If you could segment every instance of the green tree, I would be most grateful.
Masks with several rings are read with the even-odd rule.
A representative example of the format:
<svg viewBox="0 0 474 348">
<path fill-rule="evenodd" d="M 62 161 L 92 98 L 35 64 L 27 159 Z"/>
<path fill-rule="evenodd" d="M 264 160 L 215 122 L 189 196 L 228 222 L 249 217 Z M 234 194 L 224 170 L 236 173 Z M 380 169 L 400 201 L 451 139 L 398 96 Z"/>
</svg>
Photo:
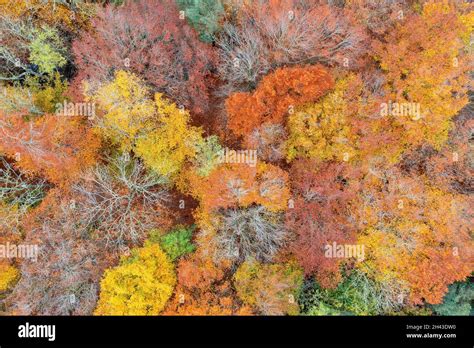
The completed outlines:
<svg viewBox="0 0 474 348">
<path fill-rule="evenodd" d="M 440 315 L 472 315 L 472 304 L 474 297 L 474 283 L 469 280 L 465 282 L 456 282 L 450 285 L 448 293 L 444 296 L 443 303 L 438 305 L 430 306 L 433 308 L 434 312 Z"/>
<path fill-rule="evenodd" d="M 220 21 L 225 13 L 224 8 L 220 0 L 177 0 L 177 3 L 180 9 L 185 11 L 186 17 L 192 26 L 196 29 L 199 34 L 200 40 L 209 43 L 214 40 L 214 35 L 220 30 Z"/>
<path fill-rule="evenodd" d="M 164 251 L 168 254 L 173 261 L 182 256 L 186 254 L 191 253 L 197 248 L 192 243 L 192 236 L 195 229 L 194 225 L 187 227 L 183 226 L 179 226 L 174 229 L 170 232 L 162 236 L 159 241 L 160 245 Z"/>
<path fill-rule="evenodd" d="M 299 301 L 303 313 L 307 315 L 336 315 L 340 314 L 345 315 L 351 314 L 360 315 L 378 315 L 391 313 L 399 310 L 402 306 L 404 294 L 397 291 L 398 288 L 395 283 L 379 283 L 369 278 L 363 273 L 359 271 L 354 271 L 335 289 L 325 289 L 321 287 L 315 282 L 310 282 L 306 283 L 300 296 Z"/>
</svg>

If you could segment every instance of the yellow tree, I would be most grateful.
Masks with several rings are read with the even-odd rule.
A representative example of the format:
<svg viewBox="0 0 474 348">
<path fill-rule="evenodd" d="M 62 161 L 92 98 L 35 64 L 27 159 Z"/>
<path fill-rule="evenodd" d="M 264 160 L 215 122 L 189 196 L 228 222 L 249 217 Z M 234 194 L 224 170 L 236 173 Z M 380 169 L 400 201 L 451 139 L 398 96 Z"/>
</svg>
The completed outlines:
<svg viewBox="0 0 474 348">
<path fill-rule="evenodd" d="M 39 25 L 48 25 L 74 32 L 78 32 L 79 30 L 89 28 L 89 18 L 92 16 L 93 8 L 92 4 L 86 2 L 76 1 L 70 3 L 65 1 L 54 1 L 32 0 L 18 2 L 14 0 L 0 0 L 0 12 L 6 16 L 27 22 L 33 22 Z"/>
<path fill-rule="evenodd" d="M 408 293 L 408 302 L 418 304 L 424 301 L 433 304 L 440 303 L 450 284 L 455 281 L 462 281 L 472 273 L 472 260 L 470 256 L 473 244 L 469 234 L 469 221 L 473 218 L 468 206 L 473 204 L 465 196 L 446 192 L 432 186 L 421 178 L 404 177 L 399 171 L 385 172 L 381 178 L 369 175 L 365 179 L 363 192 L 356 201 L 357 213 L 356 219 L 359 223 L 360 231 L 358 244 L 363 245 L 365 250 L 365 261 L 357 266 L 380 282 L 397 279 L 404 286 L 399 295 Z"/>
<path fill-rule="evenodd" d="M 255 307 L 260 312 L 265 315 L 286 315 L 284 314 L 297 315 L 299 312 L 299 307 L 296 300 L 303 281 L 303 271 L 293 263 L 281 264 L 263 264 L 250 260 L 243 263 L 236 272 L 234 276 L 234 284 L 240 299 L 246 304 Z"/>
<path fill-rule="evenodd" d="M 315 103 L 305 105 L 289 115 L 288 120 L 289 137 L 287 143 L 287 160 L 290 161 L 298 157 L 303 158 L 313 158 L 323 160 L 337 160 L 341 161 L 346 159 L 353 158 L 356 152 L 355 145 L 356 140 L 351 125 L 351 119 L 354 115 L 354 109 L 347 104 L 357 102 L 357 92 L 359 88 L 355 85 L 356 77 L 352 74 L 347 77 L 339 79 L 336 83 L 334 90 Z"/>
<path fill-rule="evenodd" d="M 156 120 L 158 125 L 155 129 L 136 140 L 135 149 L 136 154 L 142 158 L 147 166 L 160 174 L 168 176 L 173 176 L 179 172 L 184 164 L 194 158 L 198 150 L 198 145 L 204 142 L 201 129 L 189 125 L 190 117 L 189 112 L 179 108 L 175 104 L 168 101 L 160 94 L 155 94 Z"/>
<path fill-rule="evenodd" d="M 421 14 L 409 16 L 405 21 L 400 23 L 386 35 L 383 42 L 375 42 L 374 47 L 374 55 L 386 76 L 387 102 L 409 105 L 419 106 L 419 111 L 401 115 L 392 113 L 393 125 L 402 127 L 405 140 L 408 144 L 418 145 L 425 141 L 439 149 L 446 140 L 451 124 L 451 120 L 468 101 L 467 96 L 468 74 L 470 67 L 470 56 L 464 51 L 466 38 L 472 33 L 472 24 L 474 20 L 474 12 L 468 12 L 468 9 L 446 1 L 429 1 L 424 4 Z"/>
<path fill-rule="evenodd" d="M 105 271 L 101 284 L 100 298 L 95 313 L 97 315 L 157 315 L 163 310 L 168 300 L 171 296 L 176 282 L 176 276 L 174 271 L 174 267 L 169 258 L 162 250 L 158 244 L 145 244 L 144 248 L 133 249 L 130 257 L 124 258 L 119 266 Z"/>
<path fill-rule="evenodd" d="M 109 139 L 115 144 L 119 145 L 122 150 L 127 151 L 132 149 L 136 139 L 144 133 L 151 131 L 155 122 L 155 109 L 153 102 L 150 98 L 151 92 L 137 76 L 125 71 L 117 71 L 113 81 L 98 88 L 97 91 L 93 91 L 93 87 L 85 83 L 85 93 L 90 96 L 89 101 L 96 103 L 98 108 L 103 114 L 98 121 L 97 125 L 100 133 L 105 137 Z"/>
<path fill-rule="evenodd" d="M 20 275 L 20 273 L 18 269 L 11 265 L 10 265 L 6 262 L 2 261 L 1 263 L 0 261 L 0 294 L 5 291 L 6 291 L 11 288 L 18 279 Z"/>
<path fill-rule="evenodd" d="M 164 98 L 162 94 L 156 93 L 153 101 L 150 91 L 138 77 L 131 73 L 118 70 L 113 81 L 101 87 L 94 93 L 91 86 L 86 85 L 91 101 L 96 102 L 103 114 L 96 123 L 101 134 L 109 139 L 123 151 L 133 150 L 137 156 L 143 159 L 147 167 L 162 175 L 173 176 L 179 172 L 186 161 L 191 161 L 195 156 L 204 142 L 201 129 L 189 125 L 190 115 L 188 111 L 178 107 L 173 103 Z"/>
</svg>

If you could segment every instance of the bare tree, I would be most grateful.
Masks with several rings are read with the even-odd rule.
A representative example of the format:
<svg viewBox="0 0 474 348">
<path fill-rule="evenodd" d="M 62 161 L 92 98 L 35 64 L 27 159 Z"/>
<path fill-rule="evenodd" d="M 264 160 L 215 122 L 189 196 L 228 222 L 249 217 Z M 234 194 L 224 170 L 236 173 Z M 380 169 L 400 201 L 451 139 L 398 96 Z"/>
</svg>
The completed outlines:
<svg viewBox="0 0 474 348">
<path fill-rule="evenodd" d="M 223 258 L 238 262 L 244 261 L 249 258 L 253 258 L 260 261 L 270 261 L 279 249 L 285 244 L 286 238 L 286 230 L 283 223 L 283 214 L 271 212 L 260 206 L 253 206 L 248 208 L 233 208 L 224 210 L 220 212 L 220 222 L 216 238 L 217 254 L 217 258 Z"/>
<path fill-rule="evenodd" d="M 80 183 L 74 185 L 73 190 L 78 196 L 78 201 L 73 203 L 78 205 L 81 223 L 87 231 L 98 230 L 104 236 L 107 246 L 116 247 L 121 247 L 129 243 L 135 244 L 143 240 L 149 230 L 158 227 L 162 221 L 165 210 L 163 205 L 168 198 L 168 193 L 166 187 L 167 179 L 152 172 L 146 172 L 143 165 L 136 159 L 132 159 L 126 154 L 111 160 L 110 165 L 100 165 L 84 175 Z"/>
<path fill-rule="evenodd" d="M 74 219 L 75 212 L 70 210 L 68 206 L 61 206 L 54 216 L 45 216 L 43 222 L 29 231 L 24 243 L 38 246 L 39 252 L 37 259 L 24 259 L 21 268 L 21 278 L 11 295 L 7 299 L 7 305 L 12 313 L 24 315 L 90 315 L 94 309 L 98 293 L 98 284 L 102 270 L 104 266 L 96 244 L 89 239 L 77 238 L 75 230 L 76 226 Z"/>
<path fill-rule="evenodd" d="M 34 28 L 31 22 L 24 23 L 2 15 L 0 18 L 0 60 L 1 64 L 0 73 L 0 80 L 18 80 L 28 75 L 38 76 L 39 74 L 33 70 L 27 62 L 29 51 L 29 44 L 34 38 Z"/>
<path fill-rule="evenodd" d="M 258 0 L 241 6 L 237 18 L 228 18 L 217 41 L 217 45 L 220 50 L 220 59 L 219 72 L 223 80 L 228 81 L 224 92 L 228 93 L 236 89 L 242 90 L 254 88 L 261 77 L 279 66 L 308 63 L 320 63 L 330 65 L 340 65 L 350 69 L 358 66 L 358 61 L 365 51 L 364 42 L 366 37 L 364 31 L 356 23 L 350 12 L 334 7 L 307 0 L 283 0 L 272 2 L 265 0 Z"/>
<path fill-rule="evenodd" d="M 14 166 L 3 157 L 0 157 L 0 200 L 11 205 L 27 208 L 34 206 L 40 202 L 44 196 L 44 191 L 47 186 L 46 180 L 42 179 L 34 180 L 23 175 L 13 167 Z"/>
<path fill-rule="evenodd" d="M 279 124 L 270 124 L 257 127 L 248 138 L 246 146 L 252 149 L 256 149 L 259 160 L 271 162 L 277 162 L 283 160 L 285 156 L 285 141 L 287 138 L 287 133 L 284 127 Z"/>
<path fill-rule="evenodd" d="M 37 178 L 31 178 L 26 176 L 21 173 L 8 161 L 4 157 L 0 157 L 0 234 L 20 233 L 20 221 L 29 208 L 33 207 L 40 203 L 44 196 L 44 192 L 49 186 L 45 179 Z"/>
</svg>

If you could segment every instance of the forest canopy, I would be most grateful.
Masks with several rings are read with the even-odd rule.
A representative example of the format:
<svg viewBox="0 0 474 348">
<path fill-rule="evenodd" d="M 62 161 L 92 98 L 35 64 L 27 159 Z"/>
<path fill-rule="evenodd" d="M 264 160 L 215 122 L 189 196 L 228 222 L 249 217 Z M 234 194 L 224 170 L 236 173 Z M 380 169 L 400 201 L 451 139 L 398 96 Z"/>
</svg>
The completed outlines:
<svg viewBox="0 0 474 348">
<path fill-rule="evenodd" d="M 0 314 L 9 315 L 471 315 L 473 295 L 474 117 L 472 81 L 474 6 L 469 0 L 422 0 L 370 1 L 358 0 L 126 0 L 86 1 L 0 0 Z"/>
</svg>

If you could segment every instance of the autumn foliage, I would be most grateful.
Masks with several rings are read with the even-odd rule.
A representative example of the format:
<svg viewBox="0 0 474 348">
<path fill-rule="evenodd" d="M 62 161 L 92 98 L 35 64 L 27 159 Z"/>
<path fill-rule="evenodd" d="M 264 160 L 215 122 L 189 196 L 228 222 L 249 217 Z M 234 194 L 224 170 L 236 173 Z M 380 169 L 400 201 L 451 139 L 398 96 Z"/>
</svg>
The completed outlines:
<svg viewBox="0 0 474 348">
<path fill-rule="evenodd" d="M 92 21 L 93 32 L 85 32 L 73 45 L 73 51 L 79 71 L 78 80 L 102 81 L 112 78 L 113 71 L 126 69 L 143 77 L 157 91 L 161 92 L 178 104 L 199 113 L 207 112 L 209 101 L 209 80 L 214 59 L 211 48 L 198 40 L 198 36 L 181 17 L 178 9 L 173 0 L 163 1 L 128 1 L 122 6 L 116 7 L 111 4 L 99 9 L 97 15 Z"/>
<path fill-rule="evenodd" d="M 171 295 L 176 281 L 173 266 L 168 257 L 157 244 L 152 244 L 136 250 L 132 250 L 131 258 L 122 260 L 122 264 L 114 269 L 107 270 L 101 282 L 101 295 L 95 313 L 97 315 L 155 315 L 160 313 L 163 309 L 166 302 Z"/>
<path fill-rule="evenodd" d="M 405 138 L 413 144 L 418 145 L 421 139 L 438 148 L 445 142 L 451 125 L 450 120 L 468 103 L 467 94 L 468 78 L 465 72 L 470 69 L 469 57 L 463 52 L 463 48 L 466 44 L 468 34 L 472 29 L 472 24 L 474 20 L 472 12 L 457 14 L 454 6 L 446 2 L 429 2 L 424 7 L 420 16 L 412 16 L 405 21 L 403 25 L 398 24 L 395 29 L 386 35 L 384 42 L 375 42 L 374 47 L 374 54 L 386 76 L 387 82 L 387 96 L 396 100 L 407 102 L 415 101 L 421 105 L 421 113 L 422 121 L 420 125 L 416 117 L 407 117 L 398 119 L 395 123 L 403 125 Z M 423 137 L 419 136 L 422 131 Z"/>
<path fill-rule="evenodd" d="M 80 118 L 66 118 L 53 115 L 48 115 L 35 119 L 27 120 L 23 117 L 19 116 L 10 117 L 0 114 L 0 131 L 2 135 L 0 142 L 0 150 L 17 161 L 18 166 L 26 172 L 43 176 L 52 182 L 58 184 L 69 184 L 79 172 L 90 166 L 95 162 L 100 144 L 100 140 L 83 122 Z"/>
<path fill-rule="evenodd" d="M 366 245 L 369 252 L 365 263 L 360 266 L 363 270 L 372 274 L 377 279 L 397 278 L 409 289 L 409 300 L 416 303 L 424 301 L 434 304 L 439 304 L 449 284 L 455 281 L 465 279 L 471 272 L 469 264 L 472 242 L 468 231 L 467 222 L 472 216 L 469 206 L 470 200 L 456 194 L 451 194 L 434 187 L 418 178 L 407 178 L 395 173 L 386 173 L 386 182 L 368 177 L 366 189 L 366 198 L 356 203 L 362 216 L 358 218 L 362 232 L 359 236 L 359 243 Z M 380 192 L 386 192 L 383 199 L 379 200 Z"/>
<path fill-rule="evenodd" d="M 0 0 L 0 315 L 174 315 L 440 315 L 472 313 L 473 240 L 472 235 L 474 181 L 472 61 L 474 6 L 467 1 L 421 0 L 392 1 L 236 0 L 142 0 L 84 1 Z M 24 245 L 33 246 L 33 254 L 9 253 L 5 250 L 23 250 Z"/>
<path fill-rule="evenodd" d="M 302 282 L 302 272 L 298 267 L 291 263 L 285 264 L 260 264 L 250 260 L 241 265 L 235 274 L 234 281 L 238 295 L 244 303 L 255 306 L 263 315 L 283 315 L 285 314 L 294 315 L 298 314 L 299 310 L 298 305 L 295 300 Z"/>
<path fill-rule="evenodd" d="M 234 1 L 235 9 L 232 20 L 224 23 L 220 34 L 217 38 L 220 60 L 218 68 L 221 78 L 226 82 L 225 91 L 243 90 L 247 91 L 256 88 L 259 81 L 276 68 L 288 66 L 300 66 L 306 63 L 315 64 L 320 63 L 331 66 L 343 66 L 350 69 L 356 68 L 362 62 L 365 51 L 366 34 L 362 26 L 355 21 L 354 13 L 348 8 L 344 9 L 326 5 L 321 2 L 290 0 L 258 0 L 256 1 Z"/>
<path fill-rule="evenodd" d="M 320 66 L 309 66 L 306 67 L 281 68 L 263 78 L 261 82 L 253 93 L 247 93 L 239 92 L 232 95 L 226 100 L 226 107 L 229 119 L 228 126 L 231 131 L 238 136 L 242 136 L 253 130 L 258 126 L 268 124 L 276 124 L 283 123 L 284 117 L 296 107 L 305 103 L 316 100 L 320 97 L 325 94 L 327 90 L 333 87 L 333 81 L 326 69 Z"/>
<path fill-rule="evenodd" d="M 295 233 L 292 249 L 297 259 L 307 274 L 312 274 L 323 287 L 334 287 L 342 280 L 341 269 L 342 259 L 326 257 L 326 246 L 334 243 L 341 244 L 354 244 L 356 227 L 351 220 L 349 204 L 357 187 L 357 181 L 356 173 L 351 173 L 349 168 L 343 164 L 330 163 L 318 166 L 317 162 L 301 160 L 294 162 L 290 173 L 293 179 L 295 197 L 293 207 L 287 211 L 286 223 L 288 228 Z"/>
</svg>

